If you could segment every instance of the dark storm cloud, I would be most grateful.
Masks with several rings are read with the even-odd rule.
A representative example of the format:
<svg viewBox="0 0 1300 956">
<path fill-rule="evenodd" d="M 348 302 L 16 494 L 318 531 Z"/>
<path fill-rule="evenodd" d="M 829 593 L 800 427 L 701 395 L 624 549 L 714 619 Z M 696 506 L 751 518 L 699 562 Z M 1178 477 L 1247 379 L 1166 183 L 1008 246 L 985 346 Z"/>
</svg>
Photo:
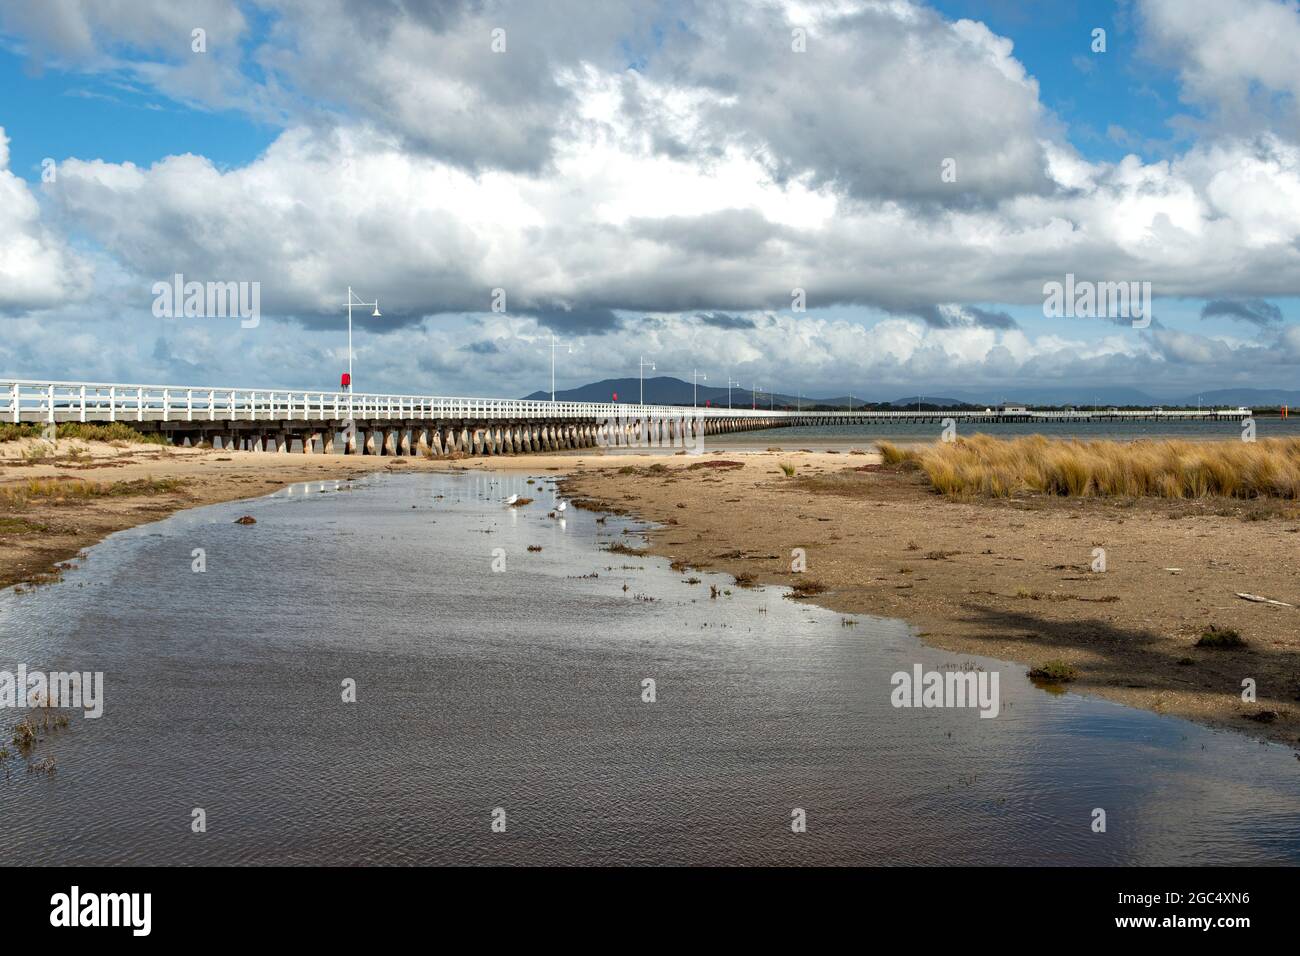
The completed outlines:
<svg viewBox="0 0 1300 956">
<path fill-rule="evenodd" d="M 952 328 L 961 325 L 947 315 L 940 311 L 937 305 L 917 305 L 913 306 L 888 307 L 887 310 L 892 314 L 921 319 L 928 326 L 934 328 Z"/>
<path fill-rule="evenodd" d="M 406 17 L 421 22 L 438 32 L 445 32 L 464 15 L 483 8 L 483 2 L 468 3 L 463 0 L 344 0 L 344 11 L 354 23 L 368 22 L 373 26 L 381 22 L 388 29 Z"/>
<path fill-rule="evenodd" d="M 992 311 L 973 306 L 967 306 L 942 308 L 936 304 L 923 304 L 924 305 L 889 306 L 885 309 L 892 314 L 918 318 L 931 328 L 942 329 L 978 327 L 1002 330 L 1019 329 L 1019 324 L 1005 311 Z"/>
<path fill-rule="evenodd" d="M 756 209 L 729 209 L 694 217 L 674 216 L 653 219 L 641 218 L 629 220 L 628 229 L 633 235 L 671 246 L 683 252 L 725 259 L 752 256 L 770 239 L 781 234 L 782 229 L 766 220 Z"/>
<path fill-rule="evenodd" d="M 974 324 L 984 328 L 999 329 L 1014 329 L 1019 328 L 1018 323 L 1007 313 L 1003 311 L 989 311 L 973 306 L 966 306 L 963 310 L 974 318 Z"/>
<path fill-rule="evenodd" d="M 524 308 L 511 310 L 513 314 L 521 314 L 535 318 L 541 325 L 555 332 L 568 332 L 576 334 L 605 334 L 620 327 L 621 321 L 613 310 L 602 307 L 587 307 L 567 308 L 557 307 L 555 308 Z"/>
<path fill-rule="evenodd" d="M 753 320 L 741 315 L 730 315 L 726 312 L 700 312 L 694 317 L 706 325 L 712 325 L 716 329 L 758 329 L 758 324 Z"/>
<path fill-rule="evenodd" d="M 309 35 L 312 42 L 304 48 L 272 35 L 258 56 L 314 100 L 340 104 L 371 119 L 397 137 L 409 149 L 473 170 L 497 169 L 533 173 L 547 169 L 554 155 L 554 137 L 575 113 L 575 96 L 565 79 L 590 64 L 616 72 L 626 68 L 629 48 L 651 47 L 650 33 L 662 14 L 652 3 L 592 4 L 584 0 L 550 0 L 546 4 L 468 0 L 345 0 L 338 17 L 331 17 L 318 0 L 281 0 L 286 37 Z"/>
<path fill-rule="evenodd" d="M 732 330 L 753 329 L 757 327 L 756 323 L 751 319 L 741 316 L 720 312 L 711 312 L 707 313 L 699 313 L 696 318 L 706 325 L 718 328 Z"/>
<path fill-rule="evenodd" d="M 371 309 L 353 306 L 352 322 L 354 331 L 363 330 L 371 334 L 380 334 L 419 326 L 427 316 L 466 311 L 462 309 L 432 304 L 427 308 L 410 309 L 390 307 L 380 300 L 380 317 L 373 316 Z M 263 306 L 263 319 L 281 319 L 296 323 L 306 330 L 313 331 L 347 329 L 347 310 L 341 303 L 337 311 L 325 313 L 280 313 L 272 302 Z"/>
<path fill-rule="evenodd" d="M 1216 299 L 1206 303 L 1201 312 L 1201 319 L 1223 316 L 1250 323 L 1262 328 L 1274 326 L 1282 322 L 1282 314 L 1279 307 L 1263 299 L 1228 300 Z"/>
</svg>

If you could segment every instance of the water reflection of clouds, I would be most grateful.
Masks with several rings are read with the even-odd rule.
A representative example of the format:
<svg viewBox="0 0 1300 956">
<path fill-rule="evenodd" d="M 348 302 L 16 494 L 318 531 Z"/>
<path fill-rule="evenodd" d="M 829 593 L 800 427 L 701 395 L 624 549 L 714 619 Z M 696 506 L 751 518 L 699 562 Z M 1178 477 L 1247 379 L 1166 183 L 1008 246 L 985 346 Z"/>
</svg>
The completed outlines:
<svg viewBox="0 0 1300 956">
<path fill-rule="evenodd" d="M 1106 701 L 1072 694 L 1052 697 L 1022 680 L 1012 690 L 1019 715 L 1033 721 L 1033 736 L 1039 745 L 1029 750 L 1008 749 L 1013 760 L 999 768 L 1009 793 L 1038 793 L 1038 802 L 1053 808 L 1041 825 L 1053 828 L 1061 843 L 1112 862 L 1151 865 L 1220 865 L 1230 861 L 1300 862 L 1300 786 L 1288 768 L 1294 757 L 1286 748 Z M 1091 812 L 1098 806 L 1106 811 L 1107 832 L 1092 833 Z M 1058 816 L 1064 827 L 1048 822 Z"/>
<path fill-rule="evenodd" d="M 672 572 L 661 558 L 625 559 L 597 549 L 643 523 L 577 511 L 568 532 L 546 516 L 553 489 L 527 485 L 528 473 L 377 475 L 346 484 L 351 494 L 300 494 L 213 506 L 108 540 L 61 585 L 0 604 L 9 649 L 33 646 L 39 660 L 107 660 L 109 743 L 86 734 L 67 738 L 68 781 L 36 807 L 0 787 L 0 812 L 38 821 L 0 853 L 0 860 L 46 857 L 59 825 L 75 818 L 79 839 L 148 862 L 184 861 L 183 853 L 140 812 L 201 786 L 233 806 L 270 806 L 278 812 L 240 816 L 221 851 L 269 861 L 287 843 L 309 857 L 413 862 L 482 860 L 476 807 L 487 794 L 507 793 L 539 823 L 512 852 L 528 862 L 635 859 L 710 862 L 1111 863 L 1272 861 L 1297 856 L 1294 760 L 1274 748 L 1100 701 L 1047 696 L 1024 682 L 1021 668 L 981 660 L 1002 672 L 1003 714 L 989 721 L 972 711 L 900 711 L 889 706 L 890 673 L 917 661 L 940 668 L 955 655 L 921 645 L 902 622 L 844 615 L 788 600 L 776 589 L 739 590 L 725 574 Z M 344 668 L 370 696 L 366 711 L 339 715 L 325 686 Z M 276 774 L 250 771 L 244 728 L 256 729 L 256 747 L 278 755 Z M 209 573 L 190 575 L 187 550 L 198 529 L 209 548 Z M 791 805 L 809 810 L 809 831 L 793 843 L 785 826 Z M 163 776 L 148 771 L 162 734 L 177 764 Z M 642 677 L 656 677 L 660 703 L 647 710 L 637 694 Z M 1109 810 L 1107 835 L 1089 832 L 1093 806 Z M 509 573 L 490 573 L 493 547 L 507 548 Z M 540 499 L 520 510 L 502 504 L 511 493 Z M 449 812 L 428 813 L 429 793 L 437 793 Z M 232 518 L 251 511 L 260 524 L 241 528 Z M 709 598 L 710 583 L 731 595 Z"/>
</svg>

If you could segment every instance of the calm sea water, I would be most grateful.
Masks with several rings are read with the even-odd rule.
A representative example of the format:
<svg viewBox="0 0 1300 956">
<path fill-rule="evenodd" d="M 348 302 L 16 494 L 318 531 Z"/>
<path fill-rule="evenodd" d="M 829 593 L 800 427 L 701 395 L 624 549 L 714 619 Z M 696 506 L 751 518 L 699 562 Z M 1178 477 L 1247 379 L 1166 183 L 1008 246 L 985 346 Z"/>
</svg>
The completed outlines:
<svg viewBox="0 0 1300 956">
<path fill-rule="evenodd" d="M 786 600 L 778 590 L 735 591 L 726 577 L 701 573 L 696 584 L 658 559 L 630 558 L 600 550 L 636 525 L 569 509 L 564 520 L 550 519 L 551 481 L 481 474 L 377 476 L 359 482 L 301 485 L 262 500 L 202 508 L 110 537 L 60 583 L 26 595 L 0 594 L 0 668 L 103 670 L 106 683 L 105 715 L 51 733 L 32 755 L 56 759 L 54 776 L 30 773 L 16 756 L 0 776 L 3 864 L 824 863 L 1230 864 L 1300 862 L 1300 764 L 1289 750 L 1108 703 L 1041 691 L 1025 681 L 1022 667 L 925 648 L 902 622 L 844 616 Z M 1000 672 L 1000 716 L 982 720 L 974 710 L 906 710 L 890 706 L 891 674 L 921 662 L 927 669 L 970 665 Z M 502 506 L 511 492 L 538 499 L 520 510 Z M 1107 832 L 1091 832 L 1093 808 L 1106 809 Z M 206 811 L 207 833 L 191 832 L 194 808 Z M 343 680 L 356 680 L 357 703 L 341 701 Z M 793 809 L 806 811 L 807 832 L 791 832 Z M 193 549 L 204 548 L 207 572 L 192 572 Z M 493 809 L 505 809 L 506 832 L 492 832 Z M 643 702 L 643 679 L 656 681 L 656 703 Z M 505 550 L 505 571 L 491 570 L 496 548 Z"/>
<path fill-rule="evenodd" d="M 761 430 L 708 437 L 706 446 L 739 450 L 762 450 L 768 447 L 828 449 L 842 450 L 866 446 L 879 439 L 901 442 L 930 442 L 939 440 L 943 425 L 937 422 L 893 422 L 832 426 L 804 426 Z M 986 434 L 1009 438 L 1038 434 L 1059 438 L 1131 440 L 1144 439 L 1177 438 L 1193 440 L 1241 440 L 1242 426 L 1236 422 L 1196 421 L 1177 422 L 1149 421 L 1116 422 L 1006 423 L 992 422 L 966 423 L 957 420 L 958 434 Z M 1300 437 L 1300 417 L 1287 419 L 1259 418 L 1255 420 L 1257 437 Z"/>
</svg>

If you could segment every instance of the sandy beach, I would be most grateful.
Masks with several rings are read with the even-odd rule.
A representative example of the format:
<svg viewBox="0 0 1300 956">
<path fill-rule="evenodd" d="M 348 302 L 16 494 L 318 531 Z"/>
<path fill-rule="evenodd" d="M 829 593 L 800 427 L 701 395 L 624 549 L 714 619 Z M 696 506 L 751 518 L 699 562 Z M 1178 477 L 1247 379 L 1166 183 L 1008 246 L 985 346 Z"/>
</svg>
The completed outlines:
<svg viewBox="0 0 1300 956">
<path fill-rule="evenodd" d="M 660 526 L 651 536 L 651 551 L 688 567 L 724 571 L 752 584 L 802 586 L 808 600 L 844 612 L 905 619 L 930 643 L 956 653 L 978 654 L 1031 667 L 1062 660 L 1078 671 L 1062 688 L 1295 745 L 1300 741 L 1300 608 L 1242 600 L 1239 591 L 1300 606 L 1300 512 L 1291 504 L 1275 502 L 1052 499 L 953 502 L 932 492 L 917 473 L 881 464 L 877 454 L 776 451 L 709 455 L 572 453 L 457 460 L 274 454 L 64 441 L 33 459 L 30 440 L 0 444 L 0 495 L 35 478 L 124 483 L 128 493 L 90 497 L 44 497 L 21 501 L 0 497 L 0 587 L 52 580 L 60 564 L 114 531 L 152 521 L 183 508 L 261 495 L 297 481 L 353 478 L 374 471 L 497 469 L 560 477 L 577 507 L 636 515 Z M 1236 650 L 1197 648 L 1194 643 L 1209 625 L 1239 629 L 1248 647 Z M 1241 700 L 1245 679 L 1256 682 L 1257 701 Z M 806 571 L 792 571 L 794 549 L 805 551 Z M 1092 571 L 1097 548 L 1106 550 L 1106 571 Z"/>
</svg>

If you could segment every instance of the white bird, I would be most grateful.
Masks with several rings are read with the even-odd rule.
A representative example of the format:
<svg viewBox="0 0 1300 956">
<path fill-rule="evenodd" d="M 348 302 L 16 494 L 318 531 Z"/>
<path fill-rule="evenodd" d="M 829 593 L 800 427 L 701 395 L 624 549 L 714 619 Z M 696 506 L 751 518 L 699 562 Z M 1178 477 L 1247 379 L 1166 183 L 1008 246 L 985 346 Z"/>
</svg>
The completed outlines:
<svg viewBox="0 0 1300 956">
<path fill-rule="evenodd" d="M 566 510 L 568 506 L 566 501 L 562 500 L 557 504 L 556 509 L 557 511 L 562 512 Z"/>
<path fill-rule="evenodd" d="M 518 494 L 513 494 L 504 501 L 508 505 L 512 505 L 516 503 L 519 497 Z"/>
</svg>

